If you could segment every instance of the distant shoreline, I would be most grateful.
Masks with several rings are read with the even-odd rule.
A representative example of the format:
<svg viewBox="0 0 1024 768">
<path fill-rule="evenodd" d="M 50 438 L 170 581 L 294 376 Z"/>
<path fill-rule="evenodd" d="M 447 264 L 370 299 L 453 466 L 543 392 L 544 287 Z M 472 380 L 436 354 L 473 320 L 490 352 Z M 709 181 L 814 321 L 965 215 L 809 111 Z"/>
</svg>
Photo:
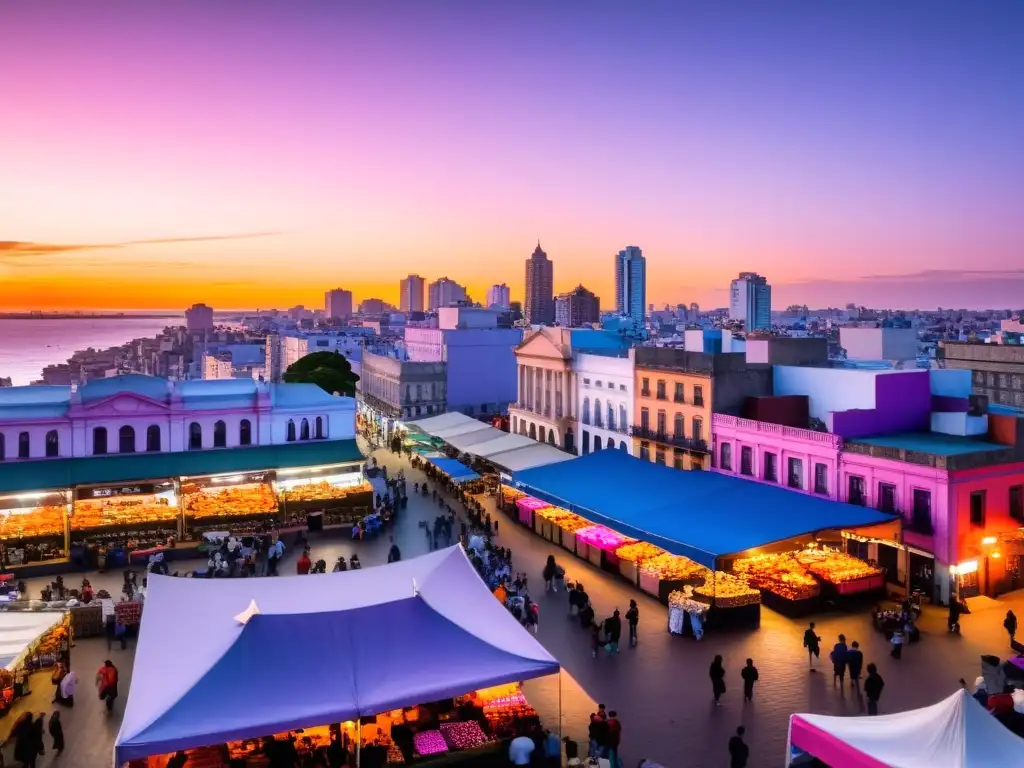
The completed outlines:
<svg viewBox="0 0 1024 768">
<path fill-rule="evenodd" d="M 169 319 L 183 319 L 183 315 L 170 313 L 169 314 L 159 313 L 130 314 L 118 313 L 113 314 L 102 313 L 0 313 L 0 321 L 5 320 L 94 320 L 101 319 L 124 320 Z"/>
</svg>

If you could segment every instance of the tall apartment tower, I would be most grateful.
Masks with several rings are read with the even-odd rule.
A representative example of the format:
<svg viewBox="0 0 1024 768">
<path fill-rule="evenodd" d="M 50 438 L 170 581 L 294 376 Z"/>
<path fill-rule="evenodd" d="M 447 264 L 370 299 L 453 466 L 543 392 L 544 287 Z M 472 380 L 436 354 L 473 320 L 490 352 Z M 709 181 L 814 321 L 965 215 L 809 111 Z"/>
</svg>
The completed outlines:
<svg viewBox="0 0 1024 768">
<path fill-rule="evenodd" d="M 630 317 L 636 330 L 642 330 L 645 325 L 646 287 L 646 260 L 638 246 L 628 246 L 615 256 L 616 311 L 620 314 Z"/>
<path fill-rule="evenodd" d="M 488 289 L 486 296 L 486 307 L 498 307 L 504 309 L 509 309 L 510 305 L 510 289 L 505 283 L 500 284 L 495 284 Z"/>
<path fill-rule="evenodd" d="M 553 289 L 553 264 L 541 247 L 538 240 L 537 247 L 525 265 L 525 291 L 524 316 L 528 323 L 538 325 L 555 323 L 555 309 Z"/>
<path fill-rule="evenodd" d="M 325 315 L 328 320 L 334 319 L 343 320 L 349 319 L 353 313 L 353 300 L 351 291 L 337 288 L 325 293 Z"/>
<path fill-rule="evenodd" d="M 400 311 L 405 312 L 420 312 L 424 311 L 424 297 L 425 279 L 417 275 L 412 274 L 400 281 Z"/>
<path fill-rule="evenodd" d="M 442 277 L 428 285 L 428 309 L 433 310 L 467 301 L 468 297 L 465 287 L 446 277 Z"/>
<path fill-rule="evenodd" d="M 771 288 L 766 278 L 754 272 L 742 272 L 730 284 L 730 319 L 743 322 L 746 331 L 771 331 Z"/>
</svg>

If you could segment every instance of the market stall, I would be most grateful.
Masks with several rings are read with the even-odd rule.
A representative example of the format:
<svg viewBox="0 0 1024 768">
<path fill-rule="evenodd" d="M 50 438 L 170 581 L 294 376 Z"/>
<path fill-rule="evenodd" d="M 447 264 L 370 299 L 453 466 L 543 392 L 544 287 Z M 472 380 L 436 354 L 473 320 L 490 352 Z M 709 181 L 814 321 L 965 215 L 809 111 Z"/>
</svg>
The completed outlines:
<svg viewBox="0 0 1024 768">
<path fill-rule="evenodd" d="M 616 550 L 616 555 L 619 561 L 619 572 L 621 576 L 635 586 L 639 586 L 641 569 L 647 563 L 667 553 L 663 550 L 646 542 L 639 541 L 623 545 Z"/>
<path fill-rule="evenodd" d="M 289 579 L 199 581 L 151 576 L 124 718 L 115 744 L 116 764 L 182 750 L 226 744 L 333 723 L 362 723 L 357 748 L 381 746 L 362 742 L 377 738 L 376 716 L 420 707 L 422 703 L 454 699 L 459 707 L 468 692 L 557 673 L 560 666 L 490 593 L 459 546 L 381 567 L 317 576 L 297 592 Z M 283 646 L 293 658 L 314 659 L 270 697 L 247 697 L 244 707 L 224 707 L 223 693 L 256 669 L 278 665 Z M 446 746 L 472 743 L 477 736 L 470 717 L 453 717 L 445 729 L 437 727 Z M 440 743 L 434 735 L 419 738 L 425 750 Z M 397 737 L 393 726 L 387 735 L 396 745 L 409 734 Z M 516 698 L 504 709 L 521 705 Z M 189 654 L 175 652 L 185 646 Z"/>
<path fill-rule="evenodd" d="M 283 520 L 299 522 L 302 517 L 311 513 L 323 513 L 323 525 L 351 525 L 373 508 L 373 487 L 366 478 L 359 464 L 330 467 L 279 470 L 276 474 L 275 489 L 280 502 Z"/>
<path fill-rule="evenodd" d="M 518 522 L 532 529 L 534 525 L 534 516 L 536 511 L 551 506 L 547 503 L 531 497 L 523 496 L 513 501 L 518 511 Z"/>
<path fill-rule="evenodd" d="M 550 540 L 555 543 L 585 559 L 588 557 L 588 551 L 587 544 L 576 536 L 581 529 L 592 526 L 590 522 L 579 516 L 558 507 L 546 506 L 536 510 L 535 519 L 542 517 L 546 525 L 545 533 Z"/>
<path fill-rule="evenodd" d="M 34 672 L 50 669 L 67 654 L 70 647 L 70 623 L 67 611 L 2 611 L 0 615 L 0 717 L 7 714 L 20 697 L 27 695 L 31 689 L 30 677 Z"/>
<path fill-rule="evenodd" d="M 254 532 L 269 519 L 278 520 L 279 505 L 268 471 L 244 474 L 181 478 L 182 502 L 186 535 L 191 539 L 199 538 L 204 531 L 226 528 L 237 534 Z"/>
<path fill-rule="evenodd" d="M 794 617 L 804 616 L 819 609 L 821 588 L 819 582 L 792 553 L 770 553 L 734 560 L 733 573 L 746 579 L 748 583 L 762 591 L 762 600 L 765 605 L 787 616 Z"/>
<path fill-rule="evenodd" d="M 180 515 L 178 500 L 171 480 L 127 485 L 81 487 L 76 490 L 70 523 L 71 559 L 93 567 L 121 567 L 127 564 L 130 550 L 147 549 L 164 545 L 179 535 Z"/>
<path fill-rule="evenodd" d="M 6 563 L 14 566 L 63 558 L 66 554 L 66 536 L 65 523 L 67 515 L 67 494 L 63 492 L 41 492 L 0 497 L 0 545 L 4 546 Z"/>
<path fill-rule="evenodd" d="M 606 527 L 597 525 L 588 525 L 575 532 L 577 545 L 583 543 L 587 549 L 586 557 L 590 563 L 602 569 L 617 575 L 620 574 L 619 559 L 615 551 L 624 546 L 636 543 L 635 539 L 628 538 Z"/>
</svg>

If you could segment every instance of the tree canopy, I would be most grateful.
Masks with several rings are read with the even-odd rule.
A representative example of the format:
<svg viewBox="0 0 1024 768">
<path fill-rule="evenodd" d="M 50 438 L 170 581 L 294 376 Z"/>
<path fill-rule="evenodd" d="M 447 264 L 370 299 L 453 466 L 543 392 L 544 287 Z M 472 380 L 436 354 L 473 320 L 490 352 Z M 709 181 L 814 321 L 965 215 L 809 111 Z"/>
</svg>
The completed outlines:
<svg viewBox="0 0 1024 768">
<path fill-rule="evenodd" d="M 340 353 L 328 351 L 310 353 L 289 366 L 281 378 L 288 383 L 313 383 L 330 394 L 355 396 L 355 389 L 359 376 L 353 373 L 349 361 Z"/>
</svg>

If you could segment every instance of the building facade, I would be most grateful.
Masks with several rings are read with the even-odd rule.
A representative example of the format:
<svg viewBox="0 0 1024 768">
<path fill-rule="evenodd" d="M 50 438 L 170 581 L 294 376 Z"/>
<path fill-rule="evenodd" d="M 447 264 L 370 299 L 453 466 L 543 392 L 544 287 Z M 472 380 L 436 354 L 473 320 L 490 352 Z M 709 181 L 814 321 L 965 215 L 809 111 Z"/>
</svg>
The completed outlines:
<svg viewBox="0 0 1024 768">
<path fill-rule="evenodd" d="M 509 408 L 510 422 L 512 432 L 561 448 L 575 454 L 576 438 L 575 430 L 578 419 L 576 396 L 577 387 L 572 367 L 572 342 L 571 331 L 559 328 L 543 328 L 529 334 L 516 349 L 518 393 L 515 405 Z"/>
<path fill-rule="evenodd" d="M 412 312 L 421 312 L 425 310 L 424 297 L 425 280 L 421 276 L 412 274 L 400 281 L 400 311 L 405 313 Z"/>
<path fill-rule="evenodd" d="M 214 330 L 214 318 L 213 309 L 205 304 L 200 303 L 194 305 L 185 311 L 186 327 L 189 332 L 200 332 Z"/>
<path fill-rule="evenodd" d="M 730 319 L 743 322 L 747 331 L 771 330 L 771 288 L 766 278 L 753 272 L 743 272 L 730 284 Z"/>
<path fill-rule="evenodd" d="M 559 295 L 555 301 L 555 323 L 561 327 L 574 328 L 593 325 L 600 321 L 600 298 L 581 284 L 571 291 Z"/>
<path fill-rule="evenodd" d="M 359 312 L 361 314 L 373 317 L 378 317 L 385 313 L 387 304 L 382 300 L 375 298 L 369 298 L 362 301 L 359 306 Z"/>
<path fill-rule="evenodd" d="M 631 317 L 635 331 L 641 331 L 645 326 L 646 292 L 646 260 L 638 246 L 628 246 L 615 256 L 615 275 L 616 309 L 619 314 Z"/>
<path fill-rule="evenodd" d="M 1024 346 L 1017 345 L 940 341 L 936 351 L 937 362 L 942 369 L 971 370 L 973 394 L 988 397 L 989 403 L 1020 409 L 1024 408 Z"/>
<path fill-rule="evenodd" d="M 579 404 L 576 431 L 578 437 L 576 451 L 578 455 L 585 455 L 595 451 L 614 449 L 633 455 L 633 441 L 629 433 L 633 425 L 634 377 L 633 363 L 628 353 L 608 354 L 579 353 L 573 356 L 573 377 L 577 385 L 576 400 Z"/>
<path fill-rule="evenodd" d="M 388 440 L 397 422 L 441 414 L 447 410 L 447 363 L 414 361 L 390 355 L 366 352 L 363 357 L 361 377 L 357 385 L 360 407 L 364 417 L 374 420 Z"/>
<path fill-rule="evenodd" d="M 510 293 L 510 289 L 505 283 L 492 285 L 488 290 L 486 297 L 486 307 L 497 307 L 503 309 L 509 309 L 511 304 Z"/>
<path fill-rule="evenodd" d="M 468 298 L 465 287 L 446 277 L 442 277 L 428 285 L 428 310 L 434 310 L 466 302 Z"/>
<path fill-rule="evenodd" d="M 551 325 L 555 319 L 555 311 L 553 285 L 553 265 L 539 243 L 531 257 L 526 260 L 525 271 L 525 298 L 523 311 L 525 320 L 532 325 Z"/>
<path fill-rule="evenodd" d="M 329 320 L 348 320 L 353 315 L 353 299 L 351 291 L 337 288 L 325 293 L 325 317 Z"/>
</svg>

